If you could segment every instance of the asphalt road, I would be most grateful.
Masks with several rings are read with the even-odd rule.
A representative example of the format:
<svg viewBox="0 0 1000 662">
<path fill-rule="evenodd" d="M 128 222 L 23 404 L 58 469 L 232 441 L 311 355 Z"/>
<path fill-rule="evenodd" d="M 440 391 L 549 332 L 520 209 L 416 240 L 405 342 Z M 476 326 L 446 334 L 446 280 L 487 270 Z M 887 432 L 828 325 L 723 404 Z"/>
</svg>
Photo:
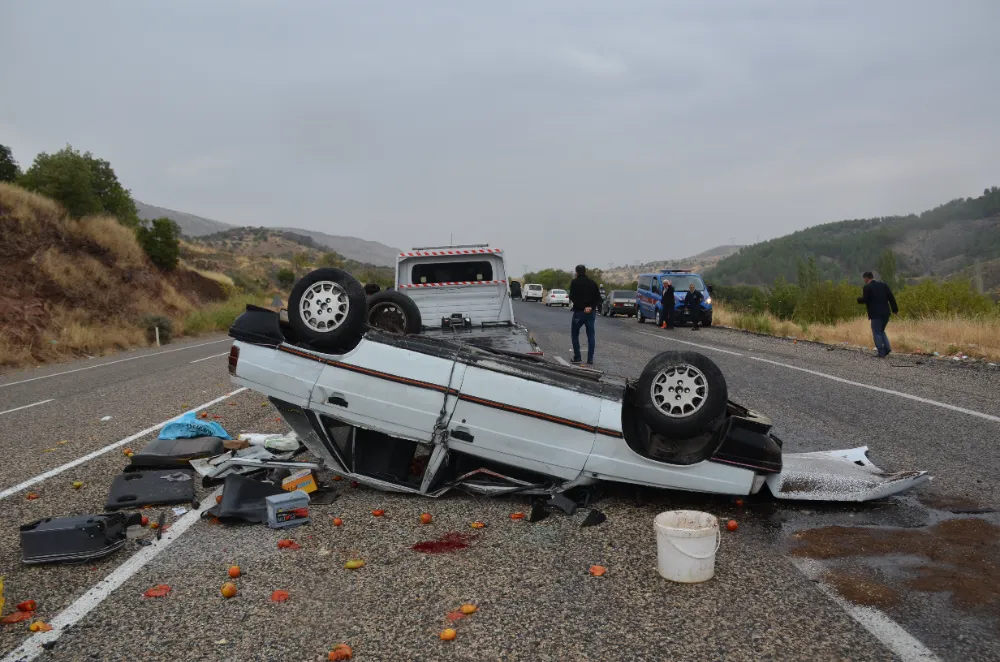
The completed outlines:
<svg viewBox="0 0 1000 662">
<path fill-rule="evenodd" d="M 659 350 L 696 348 L 720 363 L 734 398 L 772 416 L 789 451 L 870 445 L 874 461 L 887 469 L 929 469 L 936 475 L 933 487 L 913 496 L 862 507 L 799 506 L 752 498 L 740 507 L 733 500 L 662 492 L 637 496 L 628 490 L 612 490 L 598 503 L 609 519 L 599 527 L 579 528 L 579 518 L 554 515 L 537 524 L 510 520 L 509 513 L 528 510 L 526 499 L 449 495 L 439 500 L 390 495 L 335 482 L 341 495 L 331 506 L 312 506 L 313 523 L 284 534 L 259 526 L 224 526 L 170 513 L 171 530 L 151 547 L 132 545 L 95 564 L 26 567 L 21 564 L 17 525 L 48 516 L 101 512 L 110 482 L 127 462 L 122 447 L 137 449 L 156 436 L 156 427 L 187 410 L 203 407 L 232 433 L 284 431 L 273 409 L 250 390 L 234 394 L 226 370 L 227 338 L 218 338 L 0 376 L 0 508 L 0 575 L 5 575 L 7 605 L 34 598 L 40 618 L 59 624 L 54 648 L 37 659 L 253 659 L 321 659 L 339 641 L 353 646 L 356 660 L 508 659 L 677 660 L 783 660 L 998 659 L 1000 636 L 992 607 L 955 607 L 946 595 L 905 590 L 901 601 L 871 613 L 831 593 L 813 567 L 800 570 L 789 555 L 795 532 L 832 523 L 911 527 L 948 515 L 930 505 L 960 498 L 986 506 L 997 506 L 998 423 L 998 373 L 927 364 L 896 368 L 856 354 L 715 330 L 665 332 L 624 319 L 598 320 L 598 368 L 633 376 Z M 661 511 L 685 506 L 739 519 L 740 528 L 722 539 L 715 580 L 694 586 L 673 585 L 657 577 L 652 517 Z M 569 312 L 516 302 L 516 313 L 550 357 L 569 358 Z M 470 533 L 473 519 L 487 522 L 467 550 L 430 556 L 411 551 L 412 544 L 451 532 Z M 32 637 L 23 623 L 0 626 L 0 656 L 6 656 Z M 218 592 L 231 562 L 242 566 L 238 597 L 225 601 Z M 445 615 L 467 601 L 479 605 L 478 613 L 452 624 Z M 142 598 L 143 590 L 165 582 L 173 589 L 165 598 Z M 436 634 L 451 624 L 460 632 L 453 642 L 441 642 Z M 364 569 L 345 571 L 342 562 L 355 556 L 367 560 Z M 288 534 L 303 548 L 279 551 L 276 542 Z M 275 588 L 290 591 L 289 601 L 278 604 L 267 599 Z M 592 563 L 609 567 L 601 579 L 586 573 Z M 432 512 L 434 524 L 419 526 L 419 514 Z M 383 519 L 370 515 L 373 508 L 386 509 Z M 332 516 L 343 517 L 343 527 L 332 527 Z M 210 491 L 198 490 L 207 505 Z"/>
</svg>

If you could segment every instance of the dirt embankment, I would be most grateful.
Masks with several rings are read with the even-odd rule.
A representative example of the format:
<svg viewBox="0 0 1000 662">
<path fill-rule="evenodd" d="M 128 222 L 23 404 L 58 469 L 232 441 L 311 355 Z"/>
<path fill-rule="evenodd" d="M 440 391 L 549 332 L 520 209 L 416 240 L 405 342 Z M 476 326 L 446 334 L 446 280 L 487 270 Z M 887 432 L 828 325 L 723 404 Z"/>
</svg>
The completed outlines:
<svg viewBox="0 0 1000 662">
<path fill-rule="evenodd" d="M 226 297 L 221 284 L 184 269 L 165 275 L 149 261 L 132 231 L 106 215 L 73 220 L 54 201 L 12 185 L 0 184 L 0 369 L 15 367 L 147 345 L 144 317 L 156 315 L 177 319 L 204 303 Z"/>
</svg>

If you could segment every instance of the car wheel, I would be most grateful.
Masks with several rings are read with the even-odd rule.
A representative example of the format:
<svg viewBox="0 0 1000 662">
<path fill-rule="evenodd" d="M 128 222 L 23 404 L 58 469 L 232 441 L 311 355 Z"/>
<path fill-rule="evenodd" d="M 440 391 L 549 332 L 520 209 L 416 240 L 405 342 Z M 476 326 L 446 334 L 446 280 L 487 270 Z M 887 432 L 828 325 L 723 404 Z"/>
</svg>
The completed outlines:
<svg viewBox="0 0 1000 662">
<path fill-rule="evenodd" d="M 404 293 L 396 291 L 384 291 L 375 294 L 368 299 L 368 308 L 367 319 L 369 326 L 393 333 L 410 335 L 420 333 L 422 329 L 422 321 L 419 308 L 415 302 Z"/>
<path fill-rule="evenodd" d="M 645 319 L 640 309 L 637 313 L 636 318 L 637 316 L 637 322 L 640 324 L 644 323 Z"/>
<path fill-rule="evenodd" d="M 655 326 L 659 327 L 663 324 L 662 319 L 661 311 L 657 310 L 655 314 L 654 321 Z"/>
<path fill-rule="evenodd" d="M 362 285 L 346 271 L 334 268 L 320 268 L 304 276 L 293 286 L 288 303 L 288 315 L 290 324 L 300 338 L 319 351 L 334 353 L 347 351 L 354 347 L 363 335 L 367 314 L 366 296 Z"/>
<path fill-rule="evenodd" d="M 636 390 L 639 409 L 644 422 L 655 432 L 666 437 L 680 440 L 689 439 L 714 429 L 727 410 L 728 394 L 726 381 L 719 367 L 707 357 L 696 352 L 668 351 L 655 356 L 645 367 L 637 383 Z"/>
</svg>

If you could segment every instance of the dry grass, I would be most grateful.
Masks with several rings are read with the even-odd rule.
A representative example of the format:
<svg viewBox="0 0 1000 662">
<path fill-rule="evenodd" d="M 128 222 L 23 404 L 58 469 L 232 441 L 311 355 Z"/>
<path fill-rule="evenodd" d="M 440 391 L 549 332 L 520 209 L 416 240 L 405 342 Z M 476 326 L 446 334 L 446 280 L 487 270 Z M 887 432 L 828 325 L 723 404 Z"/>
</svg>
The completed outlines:
<svg viewBox="0 0 1000 662">
<path fill-rule="evenodd" d="M 970 318 L 951 316 L 925 319 L 901 319 L 893 317 L 887 329 L 894 352 L 951 355 L 960 354 L 992 361 L 1000 361 L 1000 317 Z M 817 324 L 805 326 L 789 321 L 780 320 L 769 314 L 749 314 L 735 313 L 717 305 L 714 308 L 714 321 L 722 325 L 780 337 L 788 337 L 834 344 L 842 344 L 873 349 L 870 322 L 864 316 L 832 325 Z"/>
</svg>

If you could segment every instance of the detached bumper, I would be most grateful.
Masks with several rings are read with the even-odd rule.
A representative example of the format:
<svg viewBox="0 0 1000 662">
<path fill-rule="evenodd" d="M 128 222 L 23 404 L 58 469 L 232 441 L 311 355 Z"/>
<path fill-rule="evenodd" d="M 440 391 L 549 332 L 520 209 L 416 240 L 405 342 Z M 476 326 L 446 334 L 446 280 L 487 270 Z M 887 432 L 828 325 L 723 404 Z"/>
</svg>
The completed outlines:
<svg viewBox="0 0 1000 662">
<path fill-rule="evenodd" d="M 912 471 L 889 473 L 877 468 L 867 457 L 867 446 L 852 449 L 822 452 L 784 454 L 782 472 L 767 476 L 766 483 L 772 494 L 778 499 L 859 502 L 878 499 L 902 492 L 926 482 L 931 478 L 926 471 Z"/>
</svg>

